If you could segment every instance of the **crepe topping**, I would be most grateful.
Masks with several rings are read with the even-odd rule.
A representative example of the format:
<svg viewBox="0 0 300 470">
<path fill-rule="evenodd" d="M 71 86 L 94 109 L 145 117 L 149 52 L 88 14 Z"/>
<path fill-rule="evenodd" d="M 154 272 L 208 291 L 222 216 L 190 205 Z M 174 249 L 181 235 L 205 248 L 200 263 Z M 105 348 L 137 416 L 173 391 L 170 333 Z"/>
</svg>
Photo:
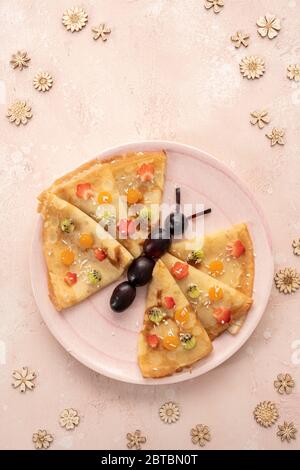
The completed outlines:
<svg viewBox="0 0 300 470">
<path fill-rule="evenodd" d="M 180 341 L 179 337 L 171 334 L 167 334 L 163 339 L 163 347 L 168 350 L 171 351 L 177 349 L 180 343 Z"/>
<path fill-rule="evenodd" d="M 212 261 L 211 261 L 208 267 L 209 274 L 216 277 L 224 273 L 224 266 L 222 261 L 220 260 L 214 260 Z"/>
<path fill-rule="evenodd" d="M 172 266 L 171 271 L 172 275 L 178 280 L 180 280 L 184 278 L 188 275 L 189 269 L 188 264 L 180 262 L 177 262 Z"/>
<path fill-rule="evenodd" d="M 62 232 L 67 233 L 71 233 L 73 232 L 75 228 L 75 224 L 74 223 L 71 219 L 65 218 L 60 223 L 60 227 L 62 231 Z"/>
<path fill-rule="evenodd" d="M 175 315 L 175 321 L 182 327 L 188 322 L 190 318 L 190 314 L 189 309 L 188 307 L 183 307 L 185 308 L 176 310 Z"/>
<path fill-rule="evenodd" d="M 75 260 L 75 256 L 74 252 L 70 249 L 66 249 L 62 251 L 61 254 L 60 258 L 63 265 L 64 264 L 66 266 L 70 266 L 74 261 Z"/>
<path fill-rule="evenodd" d="M 184 349 L 189 350 L 193 349 L 196 345 L 197 342 L 196 337 L 188 333 L 185 334 L 181 334 L 180 337 L 181 344 L 182 344 Z"/>
<path fill-rule="evenodd" d="M 92 247 L 94 243 L 94 238 L 92 234 L 88 233 L 84 233 L 80 235 L 79 240 L 80 247 L 83 249 L 87 249 L 92 248 Z"/>
<path fill-rule="evenodd" d="M 150 309 L 148 317 L 150 321 L 151 321 L 157 325 L 161 323 L 165 316 L 165 314 L 161 309 L 157 307 L 154 307 Z"/>
<path fill-rule="evenodd" d="M 87 275 L 87 278 L 90 284 L 95 285 L 96 285 L 101 281 L 102 277 L 101 273 L 98 271 L 94 269 L 90 271 L 89 271 Z"/>
<path fill-rule="evenodd" d="M 98 203 L 101 204 L 111 204 L 113 199 L 111 193 L 106 191 L 103 191 L 98 194 Z"/>
<path fill-rule="evenodd" d="M 200 291 L 200 290 L 196 284 L 191 284 L 188 286 L 187 293 L 187 294 L 190 298 L 195 299 L 199 297 L 201 292 Z"/>
<path fill-rule="evenodd" d="M 151 334 L 153 335 L 148 335 L 147 338 L 147 342 L 150 347 L 154 349 L 159 345 L 159 339 L 157 335 Z"/>
<path fill-rule="evenodd" d="M 141 192 L 138 190 L 133 188 L 129 188 L 127 192 L 127 202 L 129 205 L 134 204 L 135 204 L 141 201 L 143 196 Z"/>
<path fill-rule="evenodd" d="M 77 273 L 67 272 L 65 276 L 64 281 L 67 285 L 72 286 L 77 282 Z"/>
<path fill-rule="evenodd" d="M 188 255 L 187 260 L 187 261 L 192 264 L 200 264 L 204 258 L 204 252 L 202 249 L 199 249 L 191 251 Z"/>
<path fill-rule="evenodd" d="M 239 258 L 241 255 L 245 253 L 245 247 L 241 241 L 240 240 L 236 240 L 233 242 L 231 242 L 227 244 L 226 249 L 229 255 L 235 258 Z"/>
<path fill-rule="evenodd" d="M 94 196 L 92 195 L 94 194 L 90 183 L 81 183 L 77 185 L 76 190 L 76 196 L 79 198 L 86 200 L 87 200 Z"/>
<path fill-rule="evenodd" d="M 223 307 L 219 307 L 214 309 L 213 315 L 217 322 L 223 325 L 230 322 L 231 320 L 231 311 L 229 308 Z"/>
<path fill-rule="evenodd" d="M 175 304 L 175 302 L 174 298 L 170 296 L 167 296 L 164 298 L 164 302 L 165 308 L 169 309 L 169 310 L 174 308 Z"/>
<path fill-rule="evenodd" d="M 94 255 L 97 260 L 101 262 L 102 261 L 107 257 L 107 254 L 105 250 L 101 248 L 95 248 L 94 251 Z"/>
<path fill-rule="evenodd" d="M 211 301 L 212 302 L 220 300 L 223 298 L 223 289 L 217 285 L 210 287 L 208 292 L 209 294 L 209 298 Z"/>
<path fill-rule="evenodd" d="M 138 168 L 137 172 L 142 182 L 152 182 L 153 180 L 155 169 L 153 164 L 149 163 L 144 163 Z"/>
</svg>

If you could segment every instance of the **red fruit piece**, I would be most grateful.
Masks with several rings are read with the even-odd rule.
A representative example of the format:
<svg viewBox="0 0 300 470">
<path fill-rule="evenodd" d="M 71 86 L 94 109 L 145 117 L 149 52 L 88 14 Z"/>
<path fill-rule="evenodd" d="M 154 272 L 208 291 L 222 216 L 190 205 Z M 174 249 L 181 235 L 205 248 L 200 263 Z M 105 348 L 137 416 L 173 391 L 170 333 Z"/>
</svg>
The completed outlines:
<svg viewBox="0 0 300 470">
<path fill-rule="evenodd" d="M 177 262 L 172 266 L 171 271 L 172 275 L 178 280 L 180 280 L 184 278 L 188 275 L 189 269 L 189 267 L 187 263 Z"/>
<path fill-rule="evenodd" d="M 228 243 L 226 247 L 226 249 L 230 255 L 231 256 L 235 258 L 239 258 L 241 255 L 245 253 L 245 247 L 241 241 L 240 240 L 236 240 L 236 241 Z"/>
<path fill-rule="evenodd" d="M 128 232 L 128 227 L 129 221 L 126 219 L 121 219 L 118 224 L 118 228 L 119 234 L 121 234 L 123 236 L 127 236 Z"/>
<path fill-rule="evenodd" d="M 118 225 L 118 231 L 122 238 L 127 238 L 127 235 L 131 235 L 136 232 L 135 231 L 136 226 L 134 220 L 121 219 Z"/>
<path fill-rule="evenodd" d="M 76 284 L 77 280 L 77 273 L 67 272 L 65 278 L 64 277 L 64 282 L 70 286 Z"/>
<path fill-rule="evenodd" d="M 106 251 L 100 248 L 95 248 L 94 250 L 94 254 L 97 260 L 98 259 L 99 261 L 103 261 L 107 256 L 107 255 Z"/>
<path fill-rule="evenodd" d="M 168 296 L 164 298 L 164 302 L 165 306 L 167 309 L 171 309 L 174 308 L 175 304 L 175 301 L 173 297 L 170 297 Z"/>
<path fill-rule="evenodd" d="M 217 322 L 223 325 L 230 322 L 231 320 L 231 311 L 229 308 L 223 307 L 217 307 L 219 308 L 215 308 L 214 311 L 213 315 Z"/>
<path fill-rule="evenodd" d="M 90 183 L 82 183 L 77 185 L 76 192 L 77 197 L 81 198 L 82 199 L 87 200 L 93 196 L 93 191 Z"/>
<path fill-rule="evenodd" d="M 147 342 L 150 347 L 154 349 L 157 348 L 157 347 L 159 343 L 159 339 L 156 335 L 152 334 L 154 335 L 148 335 L 147 338 Z"/>
<path fill-rule="evenodd" d="M 153 164 L 149 163 L 144 163 L 138 168 L 137 172 L 142 182 L 152 181 L 154 176 L 155 169 Z"/>
</svg>

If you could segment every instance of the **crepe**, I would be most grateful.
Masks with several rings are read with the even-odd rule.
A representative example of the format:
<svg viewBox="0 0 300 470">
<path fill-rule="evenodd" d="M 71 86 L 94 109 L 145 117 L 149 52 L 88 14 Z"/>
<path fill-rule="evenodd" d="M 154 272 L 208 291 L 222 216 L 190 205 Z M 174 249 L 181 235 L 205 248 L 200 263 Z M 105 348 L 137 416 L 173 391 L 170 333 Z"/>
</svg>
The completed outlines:
<svg viewBox="0 0 300 470">
<path fill-rule="evenodd" d="M 244 294 L 222 282 L 214 277 L 204 273 L 192 266 L 167 253 L 162 257 L 162 261 L 166 264 L 184 294 L 188 299 L 197 314 L 199 319 L 206 330 L 210 338 L 213 339 L 219 335 L 237 320 L 247 313 L 252 303 L 252 299 Z"/>
<path fill-rule="evenodd" d="M 141 253 L 144 240 L 148 235 L 151 229 L 150 224 L 155 225 L 159 217 L 159 211 L 150 206 L 157 205 L 161 203 L 163 189 L 166 157 L 165 152 L 160 152 L 146 152 L 130 153 L 103 160 L 94 159 L 56 181 L 46 192 L 51 192 L 68 202 L 76 206 L 95 220 L 100 222 L 106 230 L 112 230 L 111 234 L 117 237 L 120 242 L 131 252 L 134 257 L 138 257 Z M 121 213 L 119 203 L 119 196 L 125 197 L 125 214 Z M 143 230 L 132 234 L 135 228 L 140 229 L 142 224 Z M 118 230 L 114 229 L 118 223 Z M 40 199 L 44 197 L 42 192 Z M 151 215 L 151 224 L 149 220 Z"/>
<path fill-rule="evenodd" d="M 174 241 L 170 248 L 170 253 L 182 260 L 186 261 L 202 272 L 209 274 L 213 274 L 217 279 L 248 296 L 252 298 L 254 277 L 254 258 L 252 241 L 246 224 L 242 223 L 233 226 L 228 229 L 209 234 L 202 238 L 187 240 Z M 235 334 L 239 331 L 246 317 L 242 317 L 232 324 L 228 329 L 230 333 Z M 219 270 L 218 264 L 214 266 L 217 268 L 213 273 L 210 268 L 215 261 L 222 261 L 223 269 Z M 199 249 L 199 261 L 192 260 Z"/>
<path fill-rule="evenodd" d="M 210 353 L 212 349 L 211 341 L 183 293 L 162 261 L 158 260 L 154 268 L 152 280 L 149 286 L 148 290 L 143 329 L 139 336 L 138 347 L 138 362 L 143 376 L 155 378 L 167 376 L 193 364 Z"/>
<path fill-rule="evenodd" d="M 76 304 L 120 278 L 133 259 L 130 253 L 107 233 L 100 225 L 79 209 L 51 193 L 44 193 L 41 199 L 39 209 L 43 218 L 43 249 L 48 271 L 49 296 L 58 311 Z"/>
</svg>

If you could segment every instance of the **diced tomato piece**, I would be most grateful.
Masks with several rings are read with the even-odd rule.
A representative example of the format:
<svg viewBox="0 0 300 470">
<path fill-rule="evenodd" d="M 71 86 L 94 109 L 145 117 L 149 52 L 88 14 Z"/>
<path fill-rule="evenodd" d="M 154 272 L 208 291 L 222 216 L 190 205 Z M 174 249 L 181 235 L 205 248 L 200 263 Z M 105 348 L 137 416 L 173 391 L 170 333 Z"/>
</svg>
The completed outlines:
<svg viewBox="0 0 300 470">
<path fill-rule="evenodd" d="M 94 193 L 93 191 L 90 183 L 81 183 L 77 185 L 76 192 L 77 197 L 86 200 L 90 199 L 93 195 Z"/>
<path fill-rule="evenodd" d="M 217 322 L 223 325 L 230 322 L 231 320 L 231 316 L 232 314 L 230 309 L 225 307 L 217 307 L 219 308 L 215 308 L 214 311 L 213 315 Z"/>
<path fill-rule="evenodd" d="M 95 248 L 94 250 L 94 254 L 97 260 L 102 261 L 107 257 L 107 255 L 106 251 L 100 248 Z"/>
<path fill-rule="evenodd" d="M 164 299 L 164 303 L 166 308 L 169 309 L 173 309 L 175 305 L 175 301 L 173 297 L 169 296 L 166 296 Z"/>
<path fill-rule="evenodd" d="M 189 267 L 187 263 L 177 262 L 172 266 L 171 271 L 172 275 L 178 280 L 180 280 L 184 278 L 188 275 L 189 269 Z"/>
<path fill-rule="evenodd" d="M 226 249 L 231 256 L 235 258 L 239 258 L 241 255 L 245 253 L 245 247 L 241 241 L 240 240 L 236 240 L 236 241 L 229 243 L 227 245 Z"/>
<path fill-rule="evenodd" d="M 159 343 L 159 339 L 156 335 L 152 334 L 153 335 L 148 335 L 147 338 L 147 342 L 150 347 L 154 349 L 157 348 L 157 347 Z"/>
<path fill-rule="evenodd" d="M 144 163 L 138 168 L 137 172 L 142 182 L 152 181 L 154 176 L 155 169 L 153 164 L 149 163 Z"/>
<path fill-rule="evenodd" d="M 76 284 L 77 280 L 77 273 L 67 272 L 65 277 L 64 279 L 65 283 L 71 286 L 75 284 Z"/>
</svg>

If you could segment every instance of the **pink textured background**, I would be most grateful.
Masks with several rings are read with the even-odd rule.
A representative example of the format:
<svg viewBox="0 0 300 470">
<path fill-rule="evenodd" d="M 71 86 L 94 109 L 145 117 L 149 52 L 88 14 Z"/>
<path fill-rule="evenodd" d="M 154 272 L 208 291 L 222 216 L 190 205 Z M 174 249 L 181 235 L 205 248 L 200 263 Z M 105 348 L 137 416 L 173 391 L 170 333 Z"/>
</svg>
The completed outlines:
<svg viewBox="0 0 300 470">
<path fill-rule="evenodd" d="M 300 339 L 299 292 L 291 296 L 280 295 L 274 288 L 268 308 L 254 335 L 234 357 L 212 372 L 187 383 L 162 387 L 142 387 L 120 383 L 95 374 L 71 358 L 49 333 L 36 308 L 30 286 L 28 259 L 36 206 L 35 196 L 58 175 L 108 147 L 128 141 L 151 139 L 176 140 L 202 148 L 229 165 L 247 184 L 263 207 L 273 235 L 276 267 L 293 266 L 300 270 L 300 259 L 293 255 L 291 241 L 300 236 L 299 201 L 300 142 L 299 137 L 300 85 L 286 79 L 286 66 L 300 61 L 300 29 L 299 2 L 292 0 L 241 1 L 225 0 L 225 9 L 218 15 L 204 9 L 202 0 L 87 0 L 81 3 L 89 15 L 89 24 L 79 33 L 69 34 L 61 24 L 62 11 L 74 4 L 67 0 L 0 0 L 0 35 L 1 51 L 0 74 L 0 191 L 1 231 L 0 414 L 0 447 L 5 449 L 32 448 L 31 434 L 39 428 L 45 428 L 54 435 L 53 449 L 126 448 L 126 432 L 140 428 L 147 437 L 146 449 L 193 448 L 188 431 L 197 423 L 205 423 L 211 428 L 212 442 L 205 448 L 271 449 L 284 448 L 299 449 L 300 436 L 291 444 L 282 444 L 276 435 L 277 425 L 267 430 L 257 426 L 251 413 L 260 400 L 273 400 L 279 405 L 280 421 L 291 420 L 300 428 Z M 249 112 L 265 107 L 269 110 L 273 125 L 286 128 L 286 146 L 271 148 L 262 131 L 249 125 Z M 27 126 L 17 128 L 5 119 L 7 104 L 15 98 L 26 99 L 31 103 L 34 116 Z M 250 54 L 262 55 L 266 61 L 266 75 L 253 83 L 242 78 L 237 67 L 241 57 Z M 38 373 L 36 390 L 22 395 L 10 386 L 12 370 L 26 364 Z M 269 11 L 282 19 L 282 30 L 274 41 L 260 38 L 256 33 L 255 19 Z M 181 406 L 181 419 L 176 425 L 166 426 L 158 419 L 158 408 L 166 400 L 175 400 Z M 32 77 L 39 69 L 48 70 L 54 74 L 55 83 L 50 93 L 40 94 L 32 88 Z M 279 396 L 273 387 L 273 380 L 279 372 L 290 372 L 297 381 L 292 396 Z M 65 407 L 75 407 L 81 414 L 81 423 L 74 431 L 68 432 L 58 426 L 58 416 Z M 12 70 L 9 64 L 10 55 L 18 49 L 27 49 L 32 59 L 29 68 L 21 72 Z M 105 20 L 113 29 L 107 44 L 92 39 L 90 28 Z M 251 36 L 249 48 L 235 50 L 229 38 L 238 28 L 248 32 Z"/>
</svg>

